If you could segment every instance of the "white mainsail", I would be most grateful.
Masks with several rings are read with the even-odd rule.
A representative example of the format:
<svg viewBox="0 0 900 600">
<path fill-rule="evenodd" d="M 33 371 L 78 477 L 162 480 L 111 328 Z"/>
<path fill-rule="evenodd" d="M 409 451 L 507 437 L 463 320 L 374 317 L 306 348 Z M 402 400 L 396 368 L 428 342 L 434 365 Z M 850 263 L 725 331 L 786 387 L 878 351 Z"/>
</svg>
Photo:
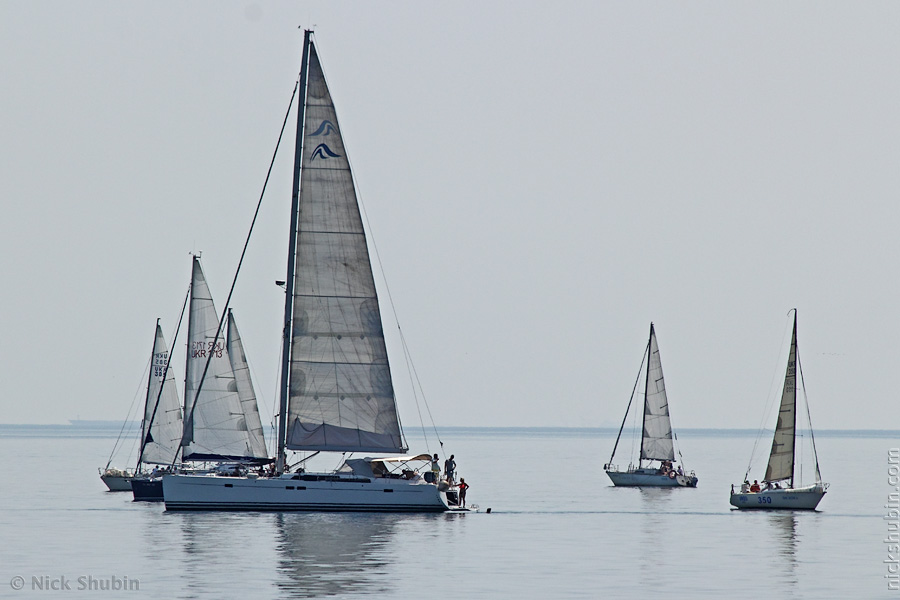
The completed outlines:
<svg viewBox="0 0 900 600">
<path fill-rule="evenodd" d="M 764 481 L 778 481 L 788 479 L 793 480 L 796 413 L 796 366 L 797 344 L 797 317 L 795 311 L 792 337 L 781 402 L 770 455 Z"/>
<path fill-rule="evenodd" d="M 257 452 L 253 448 L 226 346 L 226 340 L 220 335 L 216 341 L 219 322 L 214 304 L 198 258 L 194 255 L 193 264 L 188 333 L 185 390 L 185 424 L 182 442 L 184 449 L 183 460 L 216 460 L 266 457 L 265 451 Z"/>
<path fill-rule="evenodd" d="M 143 438 L 144 442 L 141 453 L 141 462 L 149 464 L 171 464 L 176 458 L 182 434 L 182 412 L 173 370 L 167 367 L 169 353 L 162 329 L 157 323 L 145 409 Z"/>
<path fill-rule="evenodd" d="M 250 374 L 249 367 L 235 320 L 231 311 L 229 310 L 228 319 L 227 351 L 234 375 L 249 440 L 249 446 L 253 456 L 266 456 L 266 449 L 264 435 L 256 398 Z"/>
<path fill-rule="evenodd" d="M 642 442 L 640 458 L 644 460 L 674 460 L 675 457 L 667 398 L 660 356 L 653 324 L 651 323 L 650 333 L 648 366 L 646 378 Z"/>
<path fill-rule="evenodd" d="M 335 110 L 314 45 L 310 42 L 300 190 L 298 236 L 295 251 L 289 402 L 286 447 L 293 450 L 317 450 L 386 452 L 405 452 L 394 396 L 378 301 L 363 227 L 352 177 Z"/>
</svg>

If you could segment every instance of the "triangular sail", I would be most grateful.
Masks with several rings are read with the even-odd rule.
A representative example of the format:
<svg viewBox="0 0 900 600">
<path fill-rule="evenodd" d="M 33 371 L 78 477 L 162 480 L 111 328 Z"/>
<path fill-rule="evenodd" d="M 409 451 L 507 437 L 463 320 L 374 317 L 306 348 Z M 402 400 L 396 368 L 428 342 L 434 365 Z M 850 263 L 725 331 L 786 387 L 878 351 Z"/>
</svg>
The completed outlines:
<svg viewBox="0 0 900 600">
<path fill-rule="evenodd" d="M 796 367 L 797 345 L 797 319 L 795 311 L 789 358 L 787 365 L 781 402 L 770 455 L 764 481 L 778 481 L 793 478 L 796 414 Z"/>
<path fill-rule="evenodd" d="M 176 458 L 182 434 L 182 412 L 174 375 L 172 368 L 166 369 L 170 357 L 161 327 L 157 324 L 155 342 L 152 356 L 151 369 L 145 406 L 144 424 L 150 423 L 149 430 L 145 429 L 143 438 L 144 442 L 140 462 L 151 464 L 171 464 Z"/>
<path fill-rule="evenodd" d="M 251 452 L 254 456 L 266 456 L 266 449 L 264 435 L 256 398 L 250 374 L 249 366 L 243 348 L 236 322 L 229 309 L 228 318 L 227 350 L 234 375 L 248 435 Z"/>
<path fill-rule="evenodd" d="M 350 169 L 333 104 L 314 46 L 310 41 L 300 191 L 298 236 L 295 251 L 289 403 L 286 443 L 288 449 L 381 452 L 405 452 L 396 407 L 377 296 L 365 236 Z"/>
<path fill-rule="evenodd" d="M 641 456 L 642 460 L 674 460 L 675 457 L 666 391 L 660 357 L 654 328 L 651 322 L 648 366 L 646 382 Z"/>
<path fill-rule="evenodd" d="M 249 433 L 227 351 L 224 337 L 219 334 L 217 342 L 218 316 L 198 258 L 194 256 L 193 264 L 188 333 L 187 360 L 185 387 L 185 423 L 183 441 L 185 460 L 226 460 L 266 458 L 265 451 L 256 453 L 251 446 Z M 209 366 L 201 387 L 200 382 L 209 360 Z"/>
</svg>

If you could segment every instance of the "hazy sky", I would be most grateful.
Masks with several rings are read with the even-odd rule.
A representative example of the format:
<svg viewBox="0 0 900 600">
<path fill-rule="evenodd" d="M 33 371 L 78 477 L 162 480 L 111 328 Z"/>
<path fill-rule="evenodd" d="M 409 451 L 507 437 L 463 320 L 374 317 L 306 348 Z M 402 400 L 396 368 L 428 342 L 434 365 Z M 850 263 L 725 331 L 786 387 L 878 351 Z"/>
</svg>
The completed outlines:
<svg viewBox="0 0 900 600">
<path fill-rule="evenodd" d="M 651 321 L 655 322 L 675 427 L 759 427 L 774 380 L 782 376 L 789 308 L 799 308 L 800 353 L 817 428 L 896 428 L 896 364 L 900 190 L 900 3 L 762 2 L 195 2 L 189 3 L 1 2 L 0 7 L 0 199 L 2 423 L 54 423 L 74 419 L 122 419 L 142 385 L 158 316 L 170 341 L 190 276 L 190 251 L 202 251 L 207 278 L 221 311 L 299 68 L 303 27 L 315 26 L 317 44 L 398 315 L 438 425 L 533 426 L 601 426 L 619 424 L 631 391 Z M 278 368 L 283 294 L 272 282 L 285 277 L 292 134 L 278 160 L 233 304 L 255 376 L 265 421 L 271 417 Z M 405 427 L 418 427 L 416 408 L 399 367 L 394 372 Z M 403 364 L 395 337 L 388 345 L 396 366 Z"/>
</svg>

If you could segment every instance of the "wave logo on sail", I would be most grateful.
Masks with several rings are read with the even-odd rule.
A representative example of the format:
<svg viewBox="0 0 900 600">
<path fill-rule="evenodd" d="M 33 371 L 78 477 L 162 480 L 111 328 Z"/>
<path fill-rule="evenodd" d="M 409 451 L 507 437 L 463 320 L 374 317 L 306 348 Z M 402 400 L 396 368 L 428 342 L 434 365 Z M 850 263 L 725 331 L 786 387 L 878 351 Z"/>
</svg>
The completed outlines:
<svg viewBox="0 0 900 600">
<path fill-rule="evenodd" d="M 337 158 L 341 156 L 335 153 L 325 144 L 321 142 L 314 150 L 311 156 L 311 160 L 315 160 L 317 157 L 326 160 L 332 158 Z"/>
<path fill-rule="evenodd" d="M 310 134 L 311 137 L 318 136 L 327 136 L 336 131 L 336 127 L 328 120 L 323 120 L 320 125 L 314 133 Z"/>
</svg>

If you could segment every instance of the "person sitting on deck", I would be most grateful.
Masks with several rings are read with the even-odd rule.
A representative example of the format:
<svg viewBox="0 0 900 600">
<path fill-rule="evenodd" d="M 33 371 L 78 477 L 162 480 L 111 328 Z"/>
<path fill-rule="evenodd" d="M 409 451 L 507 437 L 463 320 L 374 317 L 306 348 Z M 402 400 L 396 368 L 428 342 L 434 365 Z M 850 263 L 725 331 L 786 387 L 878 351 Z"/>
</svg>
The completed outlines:
<svg viewBox="0 0 900 600">
<path fill-rule="evenodd" d="M 760 485 L 759 484 L 757 480 L 754 480 L 753 484 L 750 487 L 750 492 L 753 493 L 757 493 L 761 491 Z"/>
</svg>

